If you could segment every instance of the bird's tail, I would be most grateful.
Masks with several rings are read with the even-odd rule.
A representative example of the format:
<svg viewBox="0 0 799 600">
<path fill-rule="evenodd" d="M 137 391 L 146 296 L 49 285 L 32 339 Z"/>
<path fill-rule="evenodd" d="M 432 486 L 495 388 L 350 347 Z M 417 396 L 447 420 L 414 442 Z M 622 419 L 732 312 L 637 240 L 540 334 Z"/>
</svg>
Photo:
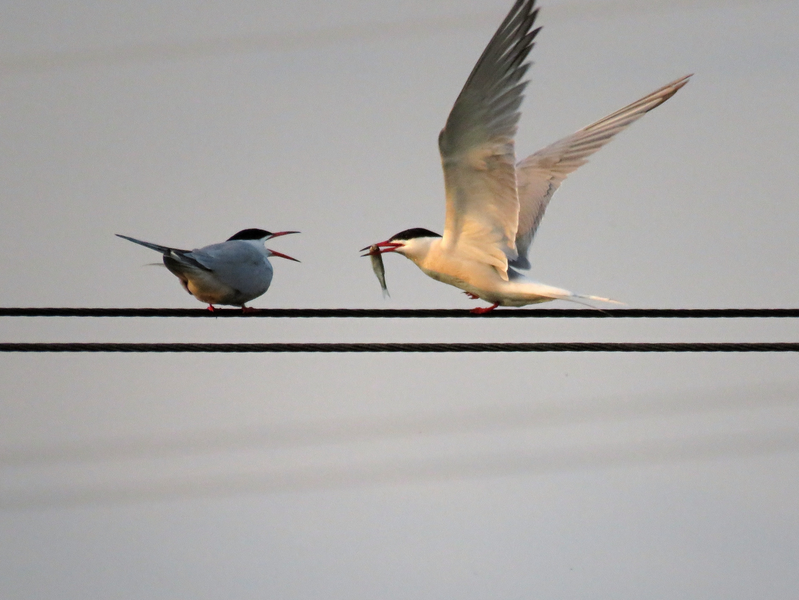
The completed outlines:
<svg viewBox="0 0 799 600">
<path fill-rule="evenodd" d="M 585 300 L 597 301 L 602 302 L 620 305 L 626 306 L 627 304 L 623 302 L 603 297 L 596 296 L 590 295 L 586 295 L 574 294 L 575 297 Z"/>
<path fill-rule="evenodd" d="M 588 301 L 601 302 L 614 304 L 623 306 L 627 306 L 626 303 L 611 299 L 608 298 L 591 295 L 571 294 L 571 296 L 561 298 L 561 299 L 583 305 L 593 309 L 602 310 L 587 302 Z"/>
<path fill-rule="evenodd" d="M 173 249 L 168 247 L 163 246 L 147 242 L 123 235 L 119 234 L 115 234 L 116 236 L 151 249 L 166 255 L 172 252 Z"/>
</svg>

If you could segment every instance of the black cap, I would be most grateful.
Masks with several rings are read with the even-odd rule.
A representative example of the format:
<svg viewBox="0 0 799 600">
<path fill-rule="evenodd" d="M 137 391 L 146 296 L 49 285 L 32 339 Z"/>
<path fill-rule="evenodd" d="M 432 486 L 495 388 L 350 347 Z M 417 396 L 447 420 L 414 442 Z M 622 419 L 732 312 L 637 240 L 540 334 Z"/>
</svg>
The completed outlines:
<svg viewBox="0 0 799 600">
<path fill-rule="evenodd" d="M 272 236 L 271 232 L 265 230 L 254 228 L 242 230 L 230 237 L 227 241 L 238 240 L 260 240 Z"/>
<path fill-rule="evenodd" d="M 390 240 L 396 240 L 401 241 L 419 238 L 432 237 L 439 238 L 443 236 L 424 228 L 411 228 L 398 233 L 391 237 Z"/>
</svg>

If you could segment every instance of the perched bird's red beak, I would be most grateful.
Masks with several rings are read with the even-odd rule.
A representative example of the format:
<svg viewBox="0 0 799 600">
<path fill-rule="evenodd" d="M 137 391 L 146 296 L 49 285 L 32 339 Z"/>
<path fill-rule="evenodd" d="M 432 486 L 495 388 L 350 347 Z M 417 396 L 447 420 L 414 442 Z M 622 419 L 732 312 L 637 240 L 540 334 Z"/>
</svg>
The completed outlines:
<svg viewBox="0 0 799 600">
<path fill-rule="evenodd" d="M 272 254 L 270 255 L 290 260 L 297 262 L 301 262 L 299 260 L 289 256 L 273 250 L 266 248 Z M 301 232 L 295 231 L 283 231 L 281 232 L 272 233 L 270 237 L 266 239 L 271 239 L 275 237 L 278 237 L 290 234 L 296 234 Z"/>
<path fill-rule="evenodd" d="M 271 256 L 274 256 L 279 257 L 297 262 L 301 262 L 299 260 L 289 256 L 273 250 L 267 248 L 267 249 L 271 254 Z M 294 232 L 287 232 L 290 233 L 296 233 Z"/>
</svg>

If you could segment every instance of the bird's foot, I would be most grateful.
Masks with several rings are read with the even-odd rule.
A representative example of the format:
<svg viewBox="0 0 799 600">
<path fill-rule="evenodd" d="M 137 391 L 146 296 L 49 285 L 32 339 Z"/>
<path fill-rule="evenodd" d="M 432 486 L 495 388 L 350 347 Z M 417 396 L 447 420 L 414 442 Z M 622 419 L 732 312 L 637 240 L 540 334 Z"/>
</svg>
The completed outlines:
<svg viewBox="0 0 799 600">
<path fill-rule="evenodd" d="M 479 296 L 467 291 L 462 292 L 469 297 L 469 298 L 474 300 L 479 299 Z"/>
<path fill-rule="evenodd" d="M 211 304 L 210 303 L 207 309 L 210 312 L 215 312 L 216 310 L 216 308 Z"/>
<path fill-rule="evenodd" d="M 252 307 L 248 307 L 244 305 L 242 305 L 242 314 L 254 313 L 258 310 Z"/>
<path fill-rule="evenodd" d="M 499 302 L 495 302 L 494 304 L 488 307 L 477 307 L 469 311 L 473 314 L 480 315 L 490 312 L 499 306 Z"/>
</svg>

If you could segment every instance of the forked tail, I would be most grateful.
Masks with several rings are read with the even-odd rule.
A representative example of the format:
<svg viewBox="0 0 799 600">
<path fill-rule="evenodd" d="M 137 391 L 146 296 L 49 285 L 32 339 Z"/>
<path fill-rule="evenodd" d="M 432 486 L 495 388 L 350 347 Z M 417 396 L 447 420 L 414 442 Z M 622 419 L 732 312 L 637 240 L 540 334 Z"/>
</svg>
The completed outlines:
<svg viewBox="0 0 799 600">
<path fill-rule="evenodd" d="M 171 248 L 136 239 L 131 237 L 120 234 L 115 234 L 116 236 L 146 247 L 166 255 L 170 253 L 173 249 Z"/>
<path fill-rule="evenodd" d="M 596 310 L 603 310 L 585 301 L 586 300 L 608 303 L 624 306 L 628 306 L 626 303 L 607 298 L 590 295 L 573 294 L 569 297 L 563 297 L 562 300 L 570 301 Z"/>
<path fill-rule="evenodd" d="M 603 297 L 596 296 L 590 295 L 586 295 L 574 294 L 575 297 L 586 300 L 598 301 L 603 302 L 626 306 L 628 305 L 623 302 Z"/>
</svg>

